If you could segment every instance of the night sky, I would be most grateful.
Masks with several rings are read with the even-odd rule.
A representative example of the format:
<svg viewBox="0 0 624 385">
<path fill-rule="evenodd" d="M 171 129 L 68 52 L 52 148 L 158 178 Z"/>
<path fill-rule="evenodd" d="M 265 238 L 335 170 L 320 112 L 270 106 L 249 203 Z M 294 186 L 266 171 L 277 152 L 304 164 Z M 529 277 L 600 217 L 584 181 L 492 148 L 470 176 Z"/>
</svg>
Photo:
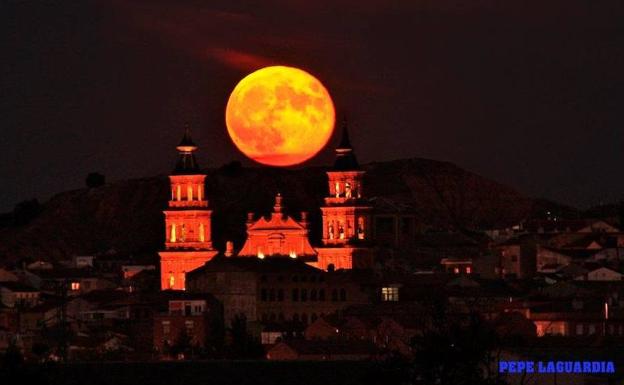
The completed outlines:
<svg viewBox="0 0 624 385">
<path fill-rule="evenodd" d="M 583 207 L 624 198 L 624 135 L 624 6 L 620 0 L 510 1 L 448 0 L 404 1 L 334 0 L 322 5 L 310 0 L 271 0 L 257 1 L 213 0 L 148 2 L 132 1 L 3 1 L 0 7 L 1 50 L 0 59 L 0 156 L 0 211 L 9 210 L 19 201 L 35 197 L 43 201 L 55 193 L 84 186 L 84 177 L 91 171 L 103 172 L 109 181 L 168 173 L 172 168 L 185 121 L 190 123 L 200 148 L 199 159 L 203 166 L 216 167 L 235 159 L 251 165 L 229 140 L 224 123 L 224 109 L 230 91 L 244 75 L 265 65 L 280 64 L 300 67 L 320 78 L 332 94 L 340 119 L 347 114 L 353 143 L 361 162 L 416 157 L 446 160 L 529 194 Z M 329 164 L 337 136 L 327 149 L 307 164 Z"/>
</svg>

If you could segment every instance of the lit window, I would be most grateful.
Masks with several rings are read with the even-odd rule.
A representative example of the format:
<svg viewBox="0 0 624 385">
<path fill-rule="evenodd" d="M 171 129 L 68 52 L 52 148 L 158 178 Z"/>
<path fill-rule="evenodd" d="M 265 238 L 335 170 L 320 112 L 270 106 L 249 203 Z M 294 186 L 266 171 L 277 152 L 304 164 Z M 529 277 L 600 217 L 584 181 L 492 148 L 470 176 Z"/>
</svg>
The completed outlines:
<svg viewBox="0 0 624 385">
<path fill-rule="evenodd" d="M 72 282 L 71 285 L 71 289 L 72 291 L 76 291 L 80 290 L 80 283 L 78 282 Z"/>
<path fill-rule="evenodd" d="M 458 267 L 455 267 L 453 270 L 453 271 L 455 274 L 459 274 L 460 271 Z"/>
<path fill-rule="evenodd" d="M 162 323 L 163 331 L 163 335 L 169 335 L 171 330 L 170 329 L 170 322 L 168 321 L 163 321 Z"/>
<path fill-rule="evenodd" d="M 391 286 L 389 287 L 383 287 L 382 290 L 382 301 L 388 301 L 395 302 L 399 300 L 399 288 L 396 286 Z"/>
<path fill-rule="evenodd" d="M 466 268 L 466 272 L 467 274 L 471 274 L 472 268 L 471 270 L 471 266 L 467 266 Z"/>
</svg>

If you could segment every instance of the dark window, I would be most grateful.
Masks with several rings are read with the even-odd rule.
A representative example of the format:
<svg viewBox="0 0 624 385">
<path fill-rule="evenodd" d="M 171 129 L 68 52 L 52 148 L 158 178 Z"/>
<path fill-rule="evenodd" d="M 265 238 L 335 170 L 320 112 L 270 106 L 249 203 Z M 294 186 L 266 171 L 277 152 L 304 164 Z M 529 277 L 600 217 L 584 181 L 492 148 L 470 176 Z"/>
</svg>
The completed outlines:
<svg viewBox="0 0 624 385">
<path fill-rule="evenodd" d="M 312 301 L 316 301 L 317 299 L 317 293 L 316 289 L 311 289 L 310 294 L 310 300 Z"/>
<path fill-rule="evenodd" d="M 299 321 L 299 317 L 298 313 L 294 313 L 292 318 L 294 322 L 295 320 L 296 322 Z"/>
<path fill-rule="evenodd" d="M 271 313 L 269 318 L 271 322 L 272 321 L 275 321 L 276 319 L 276 315 L 275 313 Z"/>
<path fill-rule="evenodd" d="M 311 316 L 311 322 L 315 322 L 318 318 L 316 314 L 317 313 L 313 313 Z"/>
<path fill-rule="evenodd" d="M 265 289 L 261 289 L 261 301 L 266 302 L 267 300 L 267 290 Z"/>
<path fill-rule="evenodd" d="M 297 289 L 293 289 L 292 292 L 292 301 L 299 301 L 299 290 Z"/>
<path fill-rule="evenodd" d="M 262 275 L 261 278 L 261 282 L 267 282 L 267 277 L 266 275 Z"/>
<path fill-rule="evenodd" d="M 332 292 L 332 301 L 338 301 L 338 291 L 335 289 L 333 289 Z"/>
<path fill-rule="evenodd" d="M 307 290 L 305 289 L 301 289 L 301 301 L 303 302 L 307 301 Z"/>
<path fill-rule="evenodd" d="M 308 322 L 308 317 L 306 313 L 303 313 L 301 317 L 302 322 L 305 324 L 309 323 Z"/>
<path fill-rule="evenodd" d="M 343 289 L 340 289 L 340 301 L 346 301 L 346 291 L 343 287 Z"/>
<path fill-rule="evenodd" d="M 318 297 L 319 301 L 325 301 L 325 291 L 324 289 L 320 289 L 318 293 Z"/>
<path fill-rule="evenodd" d="M 275 291 L 274 289 L 270 289 L 269 294 L 269 301 L 273 302 L 274 300 L 275 302 Z"/>
<path fill-rule="evenodd" d="M 284 277 L 280 275 L 280 277 L 279 275 L 277 279 L 278 281 L 279 282 L 283 282 L 284 278 Z"/>
<path fill-rule="evenodd" d="M 394 218 L 390 217 L 377 217 L 375 223 L 375 229 L 377 233 L 382 234 L 390 234 L 394 233 Z"/>
<path fill-rule="evenodd" d="M 517 262 L 518 258 L 517 255 L 512 255 L 511 260 L 513 262 Z"/>
<path fill-rule="evenodd" d="M 305 275 L 301 277 L 301 281 L 303 282 L 307 282 L 307 275 L 306 277 Z"/>
<path fill-rule="evenodd" d="M 284 299 L 284 293 L 283 289 L 278 289 L 277 296 L 277 300 L 279 301 L 283 301 Z"/>
<path fill-rule="evenodd" d="M 284 315 L 283 313 L 279 313 L 278 316 L 278 320 L 283 321 L 284 321 L 285 317 L 284 319 Z"/>
<path fill-rule="evenodd" d="M 292 282 L 297 282 L 299 281 L 299 277 L 295 275 L 296 276 L 293 276 L 292 280 L 294 281 Z"/>
</svg>

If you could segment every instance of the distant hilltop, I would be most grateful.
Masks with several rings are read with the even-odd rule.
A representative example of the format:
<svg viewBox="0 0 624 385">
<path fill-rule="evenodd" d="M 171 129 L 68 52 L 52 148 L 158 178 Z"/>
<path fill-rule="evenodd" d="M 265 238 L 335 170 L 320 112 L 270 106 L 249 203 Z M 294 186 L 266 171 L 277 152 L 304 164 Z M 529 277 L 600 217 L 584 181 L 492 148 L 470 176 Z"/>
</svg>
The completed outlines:
<svg viewBox="0 0 624 385">
<path fill-rule="evenodd" d="M 6 264 L 27 259 L 59 260 L 82 254 L 115 253 L 139 255 L 155 253 L 164 243 L 164 219 L 162 213 L 170 194 L 167 177 L 163 176 L 114 182 L 98 187 L 70 191 L 58 194 L 43 205 L 40 213 L 27 223 L 18 225 L 6 225 L 0 229 L 0 257 Z M 420 229 L 453 229 L 473 231 L 481 229 L 510 227 L 529 217 L 539 203 L 511 188 L 462 169 L 451 163 L 418 158 L 364 164 L 366 194 L 377 211 L 407 210 L 414 212 Z M 242 167 L 239 162 L 232 162 L 219 168 L 203 170 L 207 174 L 206 193 L 213 211 L 213 239 L 216 247 L 222 249 L 226 240 L 233 240 L 238 248 L 245 239 L 245 223 L 247 211 L 267 215 L 272 207 L 275 193 L 280 192 L 284 198 L 288 213 L 297 217 L 301 211 L 308 211 L 311 224 L 311 236 L 313 243 L 320 238 L 320 207 L 327 188 L 326 169 L 321 167 L 307 167 L 296 169 L 257 167 Z"/>
</svg>

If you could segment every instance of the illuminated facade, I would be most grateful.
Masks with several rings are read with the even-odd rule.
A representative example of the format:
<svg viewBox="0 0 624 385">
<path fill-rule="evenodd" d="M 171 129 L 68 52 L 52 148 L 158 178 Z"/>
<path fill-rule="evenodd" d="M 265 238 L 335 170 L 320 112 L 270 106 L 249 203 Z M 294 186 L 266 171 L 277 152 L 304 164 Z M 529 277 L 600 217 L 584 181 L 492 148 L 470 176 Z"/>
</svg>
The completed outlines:
<svg viewBox="0 0 624 385">
<path fill-rule="evenodd" d="M 247 224 L 247 239 L 243 247 L 238 254 L 240 256 L 251 256 L 261 258 L 278 255 L 294 258 L 304 258 L 304 260 L 312 258 L 317 254 L 309 242 L 307 215 L 304 211 L 301 214 L 301 221 L 299 222 L 288 216 L 282 212 L 282 196 L 278 193 L 275 199 L 275 204 L 272 212 L 269 218 L 262 217 L 258 220 L 254 220 L 253 214 L 249 212 Z"/>
<path fill-rule="evenodd" d="M 364 171 L 360 168 L 350 142 L 347 129 L 345 125 L 341 142 L 336 151 L 336 159 L 333 169 L 327 172 L 329 189 L 329 196 L 324 198 L 325 204 L 321 209 L 322 213 L 322 247 L 317 248 L 318 255 L 316 267 L 326 270 L 330 268 L 341 269 L 364 268 L 372 267 L 372 250 L 365 246 L 371 238 L 371 215 L 372 209 L 364 199 L 363 184 Z"/>
<path fill-rule="evenodd" d="M 193 143 L 187 127 L 184 137 L 177 148 L 179 154 L 177 163 L 173 173 L 169 178 L 171 186 L 171 197 L 168 203 L 168 209 L 164 211 L 165 219 L 165 250 L 160 252 L 161 290 L 185 290 L 185 273 L 200 267 L 215 256 L 218 252 L 213 249 L 211 239 L 211 212 L 208 208 L 208 201 L 205 196 L 204 189 L 206 175 L 201 173 L 194 154 L 198 147 Z"/>
</svg>

